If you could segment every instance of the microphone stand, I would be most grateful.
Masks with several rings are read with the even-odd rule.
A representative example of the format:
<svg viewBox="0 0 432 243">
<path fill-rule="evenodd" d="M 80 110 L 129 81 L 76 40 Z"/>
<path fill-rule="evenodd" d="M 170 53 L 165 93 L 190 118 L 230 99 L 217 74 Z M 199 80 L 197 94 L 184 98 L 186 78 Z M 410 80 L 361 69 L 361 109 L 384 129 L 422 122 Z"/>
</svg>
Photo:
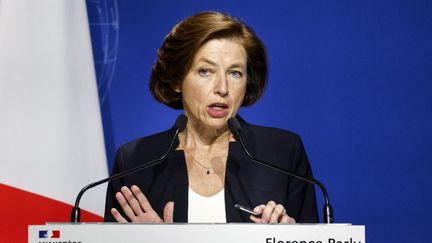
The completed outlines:
<svg viewBox="0 0 432 243">
<path fill-rule="evenodd" d="M 333 214 L 333 210 L 331 205 L 329 201 L 329 197 L 327 191 L 325 187 L 321 182 L 317 180 L 312 178 L 308 178 L 290 171 L 286 170 L 282 168 L 268 163 L 256 158 L 248 151 L 240 134 L 241 127 L 237 119 L 233 117 L 228 120 L 228 126 L 233 134 L 238 138 L 244 151 L 249 158 L 257 163 L 272 169 L 301 180 L 305 181 L 314 185 L 318 185 L 322 192 L 324 197 L 325 203 L 323 209 L 323 218 L 325 223 L 334 223 Z"/>
<path fill-rule="evenodd" d="M 187 117 L 181 114 L 177 119 L 174 128 L 176 128 L 175 133 L 166 152 L 162 157 L 128 170 L 108 177 L 95 182 L 89 184 L 82 188 L 77 197 L 75 202 L 75 206 L 72 209 L 70 222 L 80 222 L 80 210 L 79 206 L 80 200 L 82 196 L 87 190 L 97 186 L 106 182 L 112 181 L 127 175 L 135 173 L 139 171 L 155 165 L 161 163 L 166 157 L 171 150 L 178 135 L 185 127 L 187 122 Z"/>
</svg>

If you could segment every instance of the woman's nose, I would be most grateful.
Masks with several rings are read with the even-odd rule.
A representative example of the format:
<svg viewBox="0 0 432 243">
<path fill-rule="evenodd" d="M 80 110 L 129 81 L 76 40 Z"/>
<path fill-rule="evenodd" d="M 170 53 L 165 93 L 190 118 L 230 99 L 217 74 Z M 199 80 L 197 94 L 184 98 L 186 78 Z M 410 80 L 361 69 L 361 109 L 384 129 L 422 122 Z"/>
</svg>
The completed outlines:
<svg viewBox="0 0 432 243">
<path fill-rule="evenodd" d="M 226 76 L 227 75 L 218 75 L 216 78 L 214 86 L 214 93 L 215 93 L 223 97 L 227 96 L 229 92 L 228 87 L 228 80 Z"/>
</svg>

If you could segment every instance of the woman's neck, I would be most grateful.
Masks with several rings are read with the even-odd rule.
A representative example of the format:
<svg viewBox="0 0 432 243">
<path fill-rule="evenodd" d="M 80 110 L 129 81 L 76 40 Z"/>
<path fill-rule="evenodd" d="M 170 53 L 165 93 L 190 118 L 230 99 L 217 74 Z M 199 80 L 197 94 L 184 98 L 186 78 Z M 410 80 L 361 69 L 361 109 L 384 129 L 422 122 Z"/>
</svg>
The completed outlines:
<svg viewBox="0 0 432 243">
<path fill-rule="evenodd" d="M 183 146 L 185 146 L 188 148 L 195 148 L 199 147 L 203 149 L 205 148 L 209 150 L 216 148 L 226 147 L 231 140 L 232 142 L 232 135 L 228 128 L 218 129 L 214 129 L 199 127 L 195 127 L 188 124 L 183 132 L 179 135 Z"/>
</svg>

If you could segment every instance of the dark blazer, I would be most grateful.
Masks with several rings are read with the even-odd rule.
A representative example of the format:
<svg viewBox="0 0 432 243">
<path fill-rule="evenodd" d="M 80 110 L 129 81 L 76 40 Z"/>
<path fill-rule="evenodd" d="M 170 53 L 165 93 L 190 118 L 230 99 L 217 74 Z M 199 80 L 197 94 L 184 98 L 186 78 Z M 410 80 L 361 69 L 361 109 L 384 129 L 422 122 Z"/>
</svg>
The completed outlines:
<svg viewBox="0 0 432 243">
<path fill-rule="evenodd" d="M 225 202 L 227 222 L 251 222 L 248 215 L 236 209 L 233 205 L 238 204 L 252 208 L 260 204 L 265 204 L 271 200 L 284 205 L 289 216 L 293 217 L 297 222 L 318 222 L 318 219 L 314 187 L 300 180 L 285 175 L 251 161 L 244 153 L 239 142 L 230 142 L 225 181 Z M 157 213 L 162 216 L 163 208 L 168 201 L 174 201 L 174 222 L 187 222 L 188 214 L 188 179 L 185 158 L 182 150 L 172 150 L 164 162 L 132 175 L 111 182 L 108 186 L 106 200 L 105 221 L 115 221 L 109 210 L 114 207 L 122 211 L 115 198 L 115 194 L 124 185 L 129 186 L 136 185 L 140 187 Z M 251 154 L 260 159 L 291 171 L 312 178 L 312 172 L 303 145 L 299 136 L 291 132 L 279 129 L 252 125 L 239 118 L 242 129 L 242 137 Z M 121 146 L 117 152 L 116 161 L 112 173 L 118 173 L 132 168 L 160 157 L 165 152 L 174 133 L 173 129 L 161 133 L 138 139 Z M 178 139 L 173 147 L 178 146 Z"/>
</svg>

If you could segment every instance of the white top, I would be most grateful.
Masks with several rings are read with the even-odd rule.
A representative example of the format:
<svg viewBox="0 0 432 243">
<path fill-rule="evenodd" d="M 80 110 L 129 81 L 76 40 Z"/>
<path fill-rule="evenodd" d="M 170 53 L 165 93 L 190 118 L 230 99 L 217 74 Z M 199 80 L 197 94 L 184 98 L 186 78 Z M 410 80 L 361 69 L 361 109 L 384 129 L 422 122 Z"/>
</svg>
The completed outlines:
<svg viewBox="0 0 432 243">
<path fill-rule="evenodd" d="M 195 192 L 189 187 L 188 194 L 188 223 L 226 223 L 225 203 L 224 192 L 224 188 L 220 192 L 210 197 L 205 197 L 200 195 Z"/>
</svg>

